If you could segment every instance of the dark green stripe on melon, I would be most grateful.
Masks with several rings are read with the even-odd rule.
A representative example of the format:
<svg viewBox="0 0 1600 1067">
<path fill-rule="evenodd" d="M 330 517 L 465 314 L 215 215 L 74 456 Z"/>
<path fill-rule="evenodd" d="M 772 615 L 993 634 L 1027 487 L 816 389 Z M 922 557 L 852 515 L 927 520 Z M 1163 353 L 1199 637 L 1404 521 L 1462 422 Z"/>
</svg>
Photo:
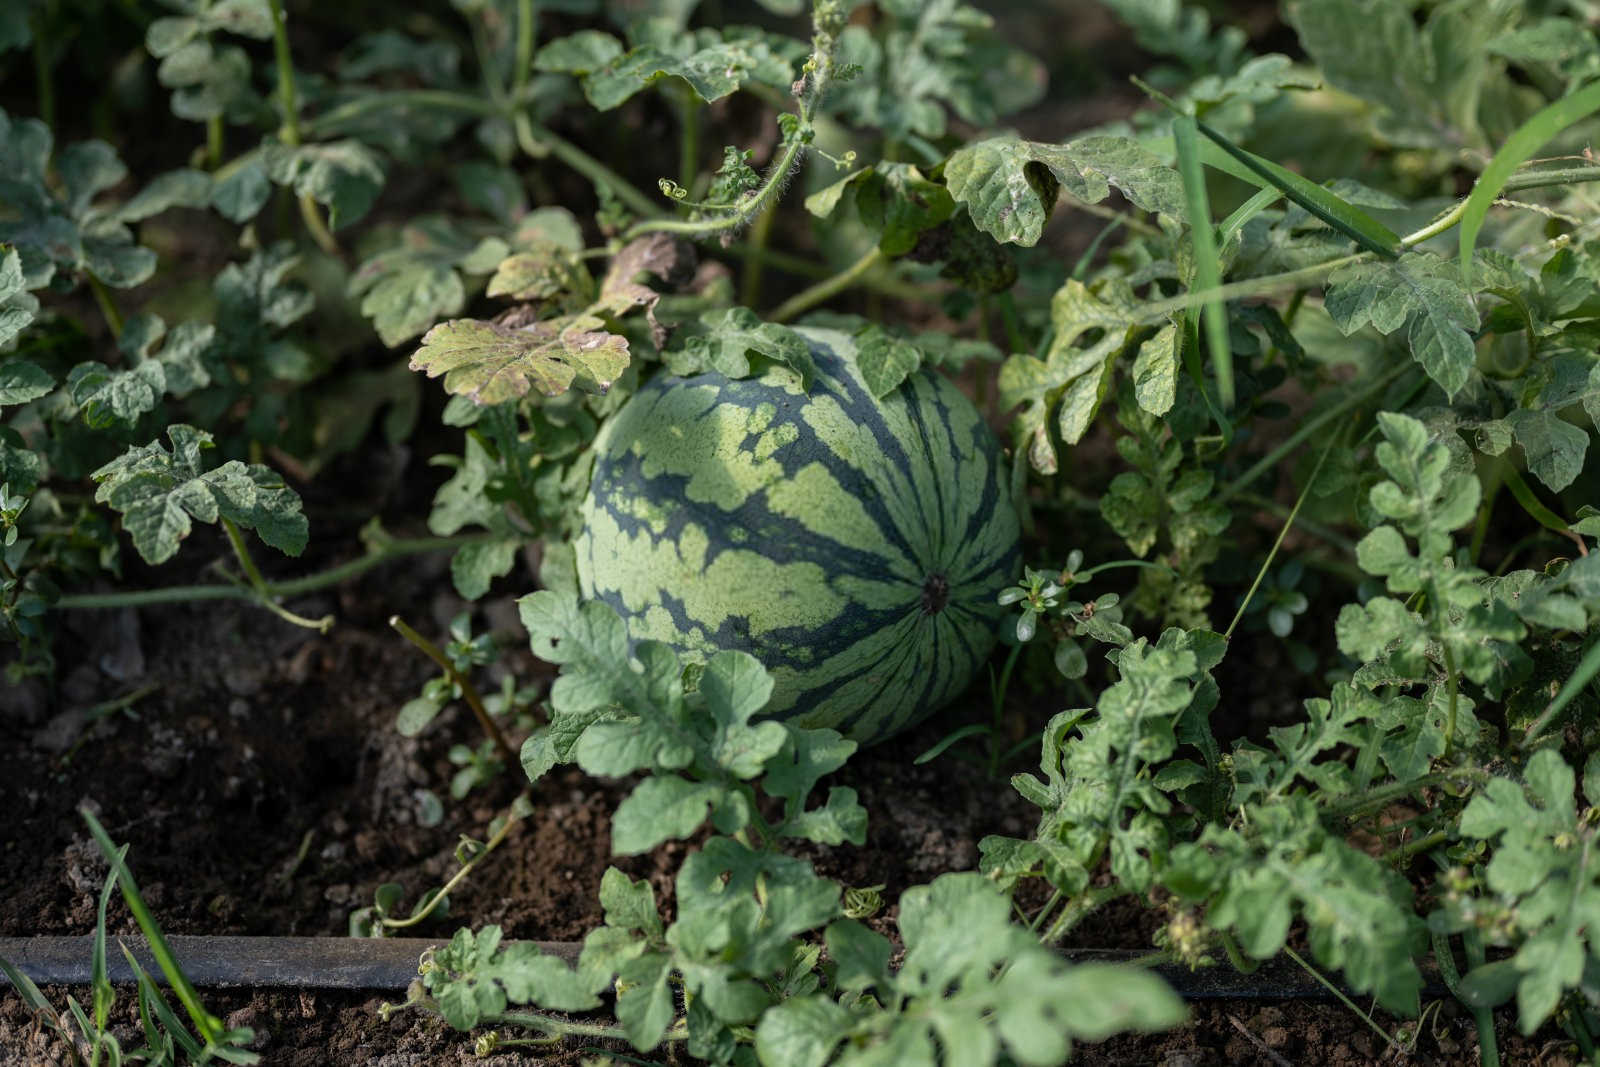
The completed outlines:
<svg viewBox="0 0 1600 1067">
<path fill-rule="evenodd" d="M 787 368 L 775 368 L 758 378 L 732 380 L 717 374 L 656 378 L 629 400 L 602 432 L 576 550 L 582 592 L 612 605 L 626 621 L 631 640 L 661 640 L 693 659 L 730 647 L 753 653 L 776 677 L 771 713 L 810 727 L 832 726 L 864 742 L 879 740 L 916 722 L 962 692 L 992 648 L 1001 613 L 994 600 L 1018 570 L 1018 529 L 999 446 L 972 403 L 944 378 L 922 370 L 881 401 L 872 397 L 855 366 L 852 339 L 838 331 L 804 330 L 818 367 L 808 394 Z"/>
</svg>

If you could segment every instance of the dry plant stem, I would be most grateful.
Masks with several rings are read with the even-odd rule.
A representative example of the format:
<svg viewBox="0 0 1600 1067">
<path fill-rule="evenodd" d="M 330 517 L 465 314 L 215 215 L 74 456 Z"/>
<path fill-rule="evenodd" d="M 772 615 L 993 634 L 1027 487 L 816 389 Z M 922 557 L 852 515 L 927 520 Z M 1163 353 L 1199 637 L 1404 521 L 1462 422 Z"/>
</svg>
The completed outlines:
<svg viewBox="0 0 1600 1067">
<path fill-rule="evenodd" d="M 1397 1055 L 1404 1055 L 1406 1051 L 1391 1035 L 1374 1021 L 1371 1016 L 1357 1005 L 1339 988 L 1313 967 L 1290 947 L 1286 944 L 1282 951 L 1318 982 L 1326 988 L 1343 1004 L 1360 1018 L 1370 1028 L 1384 1040 Z"/>
<path fill-rule="evenodd" d="M 483 1025 L 503 1024 L 519 1026 L 542 1031 L 555 1037 L 586 1037 L 627 1041 L 627 1035 L 621 1027 L 579 1023 L 537 1013 L 519 1012 L 510 1012 L 485 1018 Z M 661 1040 L 665 1042 L 680 1042 L 688 1039 L 688 1029 L 680 1022 L 664 1033 Z"/>
<path fill-rule="evenodd" d="M 518 816 L 508 814 L 500 828 L 489 838 L 482 850 L 461 865 L 457 872 L 436 892 L 425 907 L 405 919 L 382 918 L 381 925 L 388 929 L 401 929 L 415 925 L 426 919 L 435 909 L 470 873 L 481 861 L 505 841 L 513 827 L 522 820 Z"/>
<path fill-rule="evenodd" d="M 767 316 L 768 321 L 779 323 L 786 322 L 849 288 L 885 259 L 879 248 L 875 245 L 871 250 L 843 271 L 802 291 L 782 304 Z"/>
<path fill-rule="evenodd" d="M 471 681 L 459 672 L 439 648 L 408 625 L 396 614 L 389 619 L 390 626 L 436 663 L 460 690 L 483 730 L 494 742 L 510 767 L 518 765 L 518 758 L 485 707 L 480 695 Z"/>
<path fill-rule="evenodd" d="M 1245 1024 L 1230 1013 L 1227 1017 L 1234 1028 L 1263 1056 L 1270 1060 L 1274 1067 L 1292 1067 L 1289 1061 L 1284 1058 L 1248 1029 Z"/>
</svg>

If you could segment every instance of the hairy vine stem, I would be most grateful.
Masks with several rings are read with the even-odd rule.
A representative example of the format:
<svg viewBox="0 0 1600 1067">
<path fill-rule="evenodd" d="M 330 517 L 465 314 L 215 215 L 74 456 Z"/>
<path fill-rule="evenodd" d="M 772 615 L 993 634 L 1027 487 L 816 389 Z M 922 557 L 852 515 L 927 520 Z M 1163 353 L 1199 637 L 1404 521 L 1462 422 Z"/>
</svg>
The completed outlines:
<svg viewBox="0 0 1600 1067">
<path fill-rule="evenodd" d="M 813 137 L 812 124 L 833 72 L 833 54 L 843 23 L 842 17 L 823 18 L 819 5 L 814 30 L 812 52 L 792 90 L 799 103 L 798 111 L 784 127 L 783 150 L 758 190 L 742 198 L 725 213 L 707 219 L 649 219 L 635 224 L 624 233 L 623 239 L 627 241 L 651 232 L 673 233 L 693 238 L 739 230 L 777 200 Z"/>
<path fill-rule="evenodd" d="M 261 587 L 231 584 L 207 584 L 176 586 L 117 593 L 68 594 L 56 601 L 53 607 L 62 610 L 99 610 L 220 599 L 239 599 L 253 602 L 268 610 L 274 610 L 273 600 L 297 596 L 340 584 L 386 562 L 407 556 L 457 548 L 463 545 L 490 539 L 488 534 L 409 539 L 385 539 L 361 557 L 314 574 L 282 581 L 264 581 Z"/>
</svg>

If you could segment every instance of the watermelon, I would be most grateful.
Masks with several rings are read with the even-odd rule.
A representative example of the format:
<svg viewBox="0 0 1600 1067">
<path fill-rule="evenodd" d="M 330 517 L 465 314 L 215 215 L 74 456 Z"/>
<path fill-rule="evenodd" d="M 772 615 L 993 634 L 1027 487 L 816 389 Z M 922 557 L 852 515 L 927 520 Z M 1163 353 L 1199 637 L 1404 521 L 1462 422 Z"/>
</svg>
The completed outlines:
<svg viewBox="0 0 1600 1067">
<path fill-rule="evenodd" d="M 775 678 L 768 712 L 804 727 L 833 727 L 863 743 L 878 741 L 922 719 L 964 691 L 991 650 L 998 630 L 997 593 L 1014 580 L 1019 564 L 1019 526 L 999 445 L 973 404 L 948 381 L 924 368 L 879 401 L 864 384 L 849 333 L 802 328 L 817 369 L 807 391 L 795 371 L 776 365 L 758 377 L 731 379 L 717 373 L 655 377 L 606 424 L 595 444 L 595 465 L 575 545 L 581 593 L 612 605 L 625 620 L 631 641 L 663 641 L 693 662 L 724 648 L 751 652 Z"/>
</svg>

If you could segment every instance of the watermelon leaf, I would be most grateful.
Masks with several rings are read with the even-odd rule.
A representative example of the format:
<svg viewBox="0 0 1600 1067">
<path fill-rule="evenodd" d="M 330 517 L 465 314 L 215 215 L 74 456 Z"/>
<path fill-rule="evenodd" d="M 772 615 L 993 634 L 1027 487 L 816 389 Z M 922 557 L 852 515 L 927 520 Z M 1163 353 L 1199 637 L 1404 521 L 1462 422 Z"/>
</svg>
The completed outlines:
<svg viewBox="0 0 1600 1067">
<path fill-rule="evenodd" d="M 1131 138 L 1095 134 L 1060 145 L 1028 141 L 1007 134 L 957 149 L 943 165 L 946 187 L 956 203 L 967 206 L 973 223 L 999 241 L 1029 246 L 1036 245 L 1061 189 L 1084 203 L 1096 203 L 1107 198 L 1113 185 L 1139 208 L 1181 221 L 1186 210 L 1180 175 Z"/>
<path fill-rule="evenodd" d="M 1097 292 L 1071 278 L 1053 297 L 1051 309 L 1055 335 L 1043 361 L 1028 355 L 1012 355 L 1002 366 L 999 379 L 1002 408 L 1028 405 L 1017 421 L 1018 436 L 1026 440 L 1031 464 L 1043 473 L 1054 473 L 1057 461 L 1050 433 L 1052 413 L 1061 441 L 1075 445 L 1086 433 L 1109 390 L 1116 361 L 1130 351 L 1137 351 L 1155 332 L 1137 323 L 1136 298 L 1126 282 L 1108 282 Z M 1092 330 L 1099 338 L 1081 348 L 1077 342 Z M 1148 393 L 1153 404 L 1161 402 L 1158 391 Z M 1172 341 L 1157 341 L 1163 353 Z"/>
<path fill-rule="evenodd" d="M 863 378 L 874 397 L 881 399 L 900 386 L 908 376 L 922 366 L 923 356 L 920 350 L 909 341 L 896 337 L 877 325 L 872 325 L 857 335 L 857 362 Z"/>
<path fill-rule="evenodd" d="M 646 779 L 617 807 L 611 822 L 613 855 L 633 855 L 648 851 L 664 841 L 689 837 L 705 822 L 709 808 L 724 800 L 724 788 L 716 784 L 690 781 L 675 775 L 656 775 Z"/>
<path fill-rule="evenodd" d="M 203 470 L 201 451 L 213 447 L 211 434 L 180 424 L 167 428 L 172 447 L 169 452 L 159 441 L 136 447 L 92 473 L 98 484 L 95 499 L 124 514 L 124 525 L 141 556 L 153 564 L 170 559 L 191 529 L 191 518 L 211 524 L 225 519 L 242 528 L 255 530 L 264 542 L 290 555 L 299 555 L 307 543 L 307 524 L 298 495 L 267 467 L 231 461 L 209 471 Z"/>
<path fill-rule="evenodd" d="M 705 313 L 700 320 L 706 332 L 687 338 L 683 347 L 666 352 L 663 357 L 670 371 L 681 378 L 711 370 L 733 379 L 745 378 L 760 371 L 750 358 L 752 354 L 787 366 L 800 376 L 802 388 L 808 388 L 816 370 L 807 342 L 795 331 L 781 324 L 765 322 L 752 310 L 741 306 L 730 309 Z"/>
<path fill-rule="evenodd" d="M 683 34 L 673 45 L 673 53 L 686 46 L 689 54 L 673 54 L 647 43 L 622 54 L 614 38 L 591 31 L 552 42 L 539 52 L 535 62 L 540 69 L 579 74 L 585 96 L 599 112 L 614 109 L 636 94 L 667 77 L 682 79 L 697 100 L 710 104 L 753 82 L 785 90 L 794 78 L 792 61 L 773 47 L 779 41 L 752 30 L 728 29 L 723 40 L 711 30 Z"/>
<path fill-rule="evenodd" d="M 881 1003 L 916 1003 L 919 1010 L 885 1017 L 851 1011 L 823 993 L 791 999 L 765 1012 L 756 1031 L 756 1048 L 763 1063 L 824 1064 L 839 1043 L 865 1043 L 882 1059 L 846 1054 L 840 1063 L 935 1063 L 935 1048 L 944 1050 L 943 1062 L 974 1064 L 998 1063 L 1003 1047 L 1017 1063 L 1064 1063 L 1075 1039 L 1093 1041 L 1118 1031 L 1163 1029 L 1180 1023 L 1186 1012 L 1181 1000 L 1156 976 L 1144 970 L 1092 964 L 1070 965 L 1009 919 L 1010 900 L 980 874 L 964 872 L 943 875 L 927 885 L 907 889 L 900 898 L 899 929 L 907 951 L 898 973 L 887 970 L 890 942 L 847 919 L 828 927 L 828 945 L 843 948 L 839 980 L 849 988 L 872 988 Z"/>
<path fill-rule="evenodd" d="M 730 834 L 759 819 L 748 780 L 761 777 L 767 794 L 785 800 L 784 818 L 765 828 L 768 839 L 790 836 L 830 843 L 865 841 L 866 814 L 852 789 L 833 788 L 822 808 L 807 811 L 804 804 L 817 781 L 841 766 L 858 745 L 830 729 L 804 729 L 780 720 L 752 721 L 770 701 L 774 679 L 752 655 L 730 650 L 712 655 L 699 671 L 698 693 L 686 699 L 679 659 L 666 644 L 639 641 L 629 664 L 627 635 L 618 614 L 602 601 L 579 603 L 575 596 L 545 590 L 523 597 L 518 605 L 535 654 L 563 668 L 550 693 L 552 723 L 525 742 L 520 760 L 532 780 L 561 763 L 576 761 L 589 774 L 617 778 L 641 770 L 656 771 L 621 805 L 613 822 L 614 847 L 621 854 L 648 850 L 662 841 L 692 835 L 712 812 L 718 829 Z"/>
<path fill-rule="evenodd" d="M 458 268 L 467 268 L 476 259 L 495 263 L 505 256 L 506 245 L 497 239 L 475 241 L 450 219 L 440 216 L 425 216 L 403 227 L 397 244 L 365 260 L 351 277 L 347 289 L 352 297 L 362 296 L 361 311 L 372 320 L 382 342 L 392 347 L 425 331 L 441 318 L 461 313 L 467 295 Z"/>
<path fill-rule="evenodd" d="M 458 320 L 442 323 L 429 330 L 410 362 L 411 369 L 424 371 L 431 378 L 443 374 L 446 391 L 471 398 L 476 404 L 491 405 L 525 396 L 533 386 L 546 396 L 557 396 L 575 385 L 589 392 L 604 393 L 629 364 L 628 340 L 605 330 L 601 319 L 586 315 L 534 322 L 518 326 L 479 320 Z"/>
<path fill-rule="evenodd" d="M 1462 286 L 1455 264 L 1428 253 L 1409 253 L 1392 262 L 1362 262 L 1342 268 L 1331 277 L 1324 306 L 1341 331 L 1347 336 L 1368 323 L 1385 335 L 1405 326 L 1413 356 L 1447 395 L 1452 397 L 1466 385 L 1477 358 L 1471 333 L 1479 323 L 1470 293 Z"/>
</svg>

